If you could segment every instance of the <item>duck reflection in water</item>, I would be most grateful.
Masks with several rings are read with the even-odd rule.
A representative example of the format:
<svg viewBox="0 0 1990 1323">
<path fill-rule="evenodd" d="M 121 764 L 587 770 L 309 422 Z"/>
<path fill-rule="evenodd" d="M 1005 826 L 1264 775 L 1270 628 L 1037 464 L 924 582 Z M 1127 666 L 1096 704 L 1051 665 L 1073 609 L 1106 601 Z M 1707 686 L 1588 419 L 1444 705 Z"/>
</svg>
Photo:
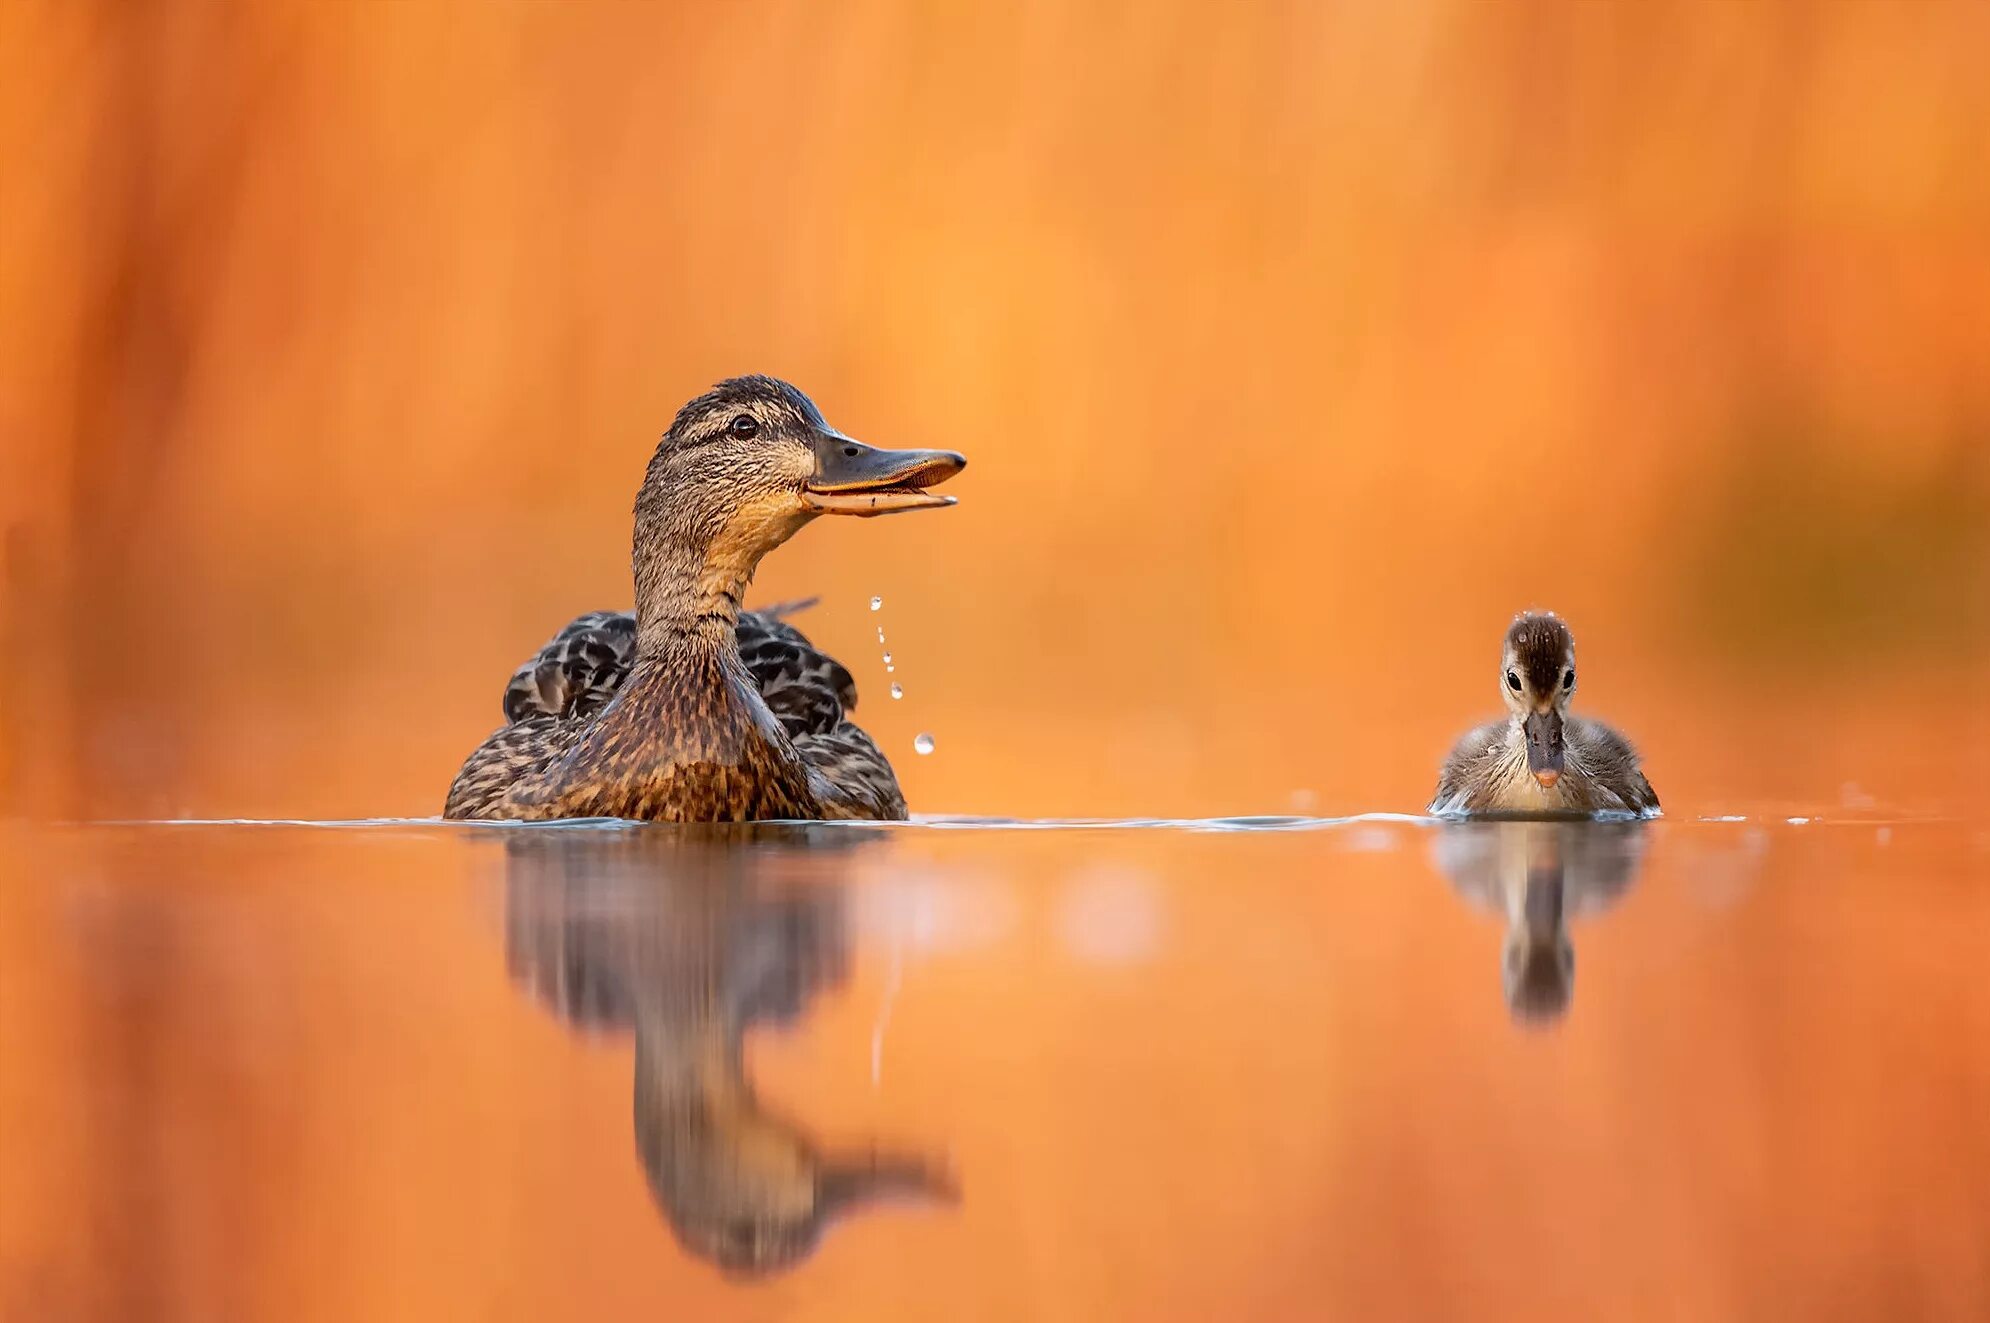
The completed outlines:
<svg viewBox="0 0 1990 1323">
<path fill-rule="evenodd" d="M 841 877 L 858 842 L 853 828 L 827 831 L 747 824 L 704 828 L 537 831 L 507 841 L 506 921 L 511 974 L 570 1024 L 594 1030 L 633 1029 L 636 1042 L 634 1104 L 637 1149 L 652 1193 L 681 1245 L 732 1275 L 761 1276 L 791 1267 L 812 1252 L 828 1223 L 841 1213 L 892 1196 L 953 1202 L 959 1196 L 943 1161 L 868 1144 L 830 1151 L 760 1101 L 744 1068 L 744 1038 L 754 1025 L 796 1023 L 817 993 L 847 979 L 849 951 Z"/>
<path fill-rule="evenodd" d="M 1567 928 L 1569 917 L 1597 915 L 1615 904 L 1636 880 L 1645 847 L 1646 823 L 1581 820 L 1507 820 L 1452 823 L 1439 827 L 1433 850 L 1437 864 L 1459 893 L 1479 907 L 1502 914 L 1508 925 L 1502 951 L 1504 995 L 1511 1014 L 1517 1022 L 1544 1025 L 1559 1021 L 1572 1001 L 1575 959 Z"/>
</svg>

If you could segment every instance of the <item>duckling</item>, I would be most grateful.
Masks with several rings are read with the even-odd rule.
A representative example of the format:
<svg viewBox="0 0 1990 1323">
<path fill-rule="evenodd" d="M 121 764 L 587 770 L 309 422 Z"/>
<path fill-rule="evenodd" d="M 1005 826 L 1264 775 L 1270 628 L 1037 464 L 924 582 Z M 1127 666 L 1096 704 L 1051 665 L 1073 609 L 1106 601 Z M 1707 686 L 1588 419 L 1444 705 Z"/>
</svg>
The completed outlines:
<svg viewBox="0 0 1990 1323">
<path fill-rule="evenodd" d="M 552 819 L 602 816 L 677 822 L 844 818 L 903 819 L 907 808 L 888 760 L 848 717 L 857 699 L 848 671 L 813 648 L 779 613 L 741 613 L 740 604 L 761 558 L 821 514 L 872 516 L 955 504 L 928 490 L 963 469 L 965 457 L 947 450 L 879 450 L 837 432 L 802 391 L 773 377 L 751 376 L 726 380 L 683 406 L 653 454 L 636 499 L 633 561 L 637 609 L 632 613 L 596 612 L 576 618 L 513 676 L 503 700 L 507 722 L 468 757 L 450 788 L 443 814 L 452 819 Z"/>
<path fill-rule="evenodd" d="M 1565 624 L 1552 613 L 1522 613 L 1505 634 L 1500 681 L 1509 716 L 1469 731 L 1448 755 L 1428 811 L 1435 815 L 1479 812 L 1626 811 L 1657 817 L 1660 802 L 1642 771 L 1637 753 L 1625 738 L 1607 726 L 1567 714 L 1576 689 L 1573 637 Z"/>
</svg>

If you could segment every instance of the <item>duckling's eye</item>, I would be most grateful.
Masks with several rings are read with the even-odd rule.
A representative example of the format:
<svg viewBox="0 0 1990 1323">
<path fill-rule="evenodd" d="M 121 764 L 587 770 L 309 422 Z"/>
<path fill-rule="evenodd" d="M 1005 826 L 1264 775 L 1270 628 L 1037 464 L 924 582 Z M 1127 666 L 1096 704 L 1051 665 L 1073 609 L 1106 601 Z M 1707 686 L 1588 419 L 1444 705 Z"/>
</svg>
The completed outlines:
<svg viewBox="0 0 1990 1323">
<path fill-rule="evenodd" d="M 1516 671 L 1508 670 L 1505 676 L 1506 685 L 1511 691 L 1517 694 L 1522 691 L 1522 683 Z"/>
<path fill-rule="evenodd" d="M 1575 671 L 1572 669 L 1564 673 L 1562 684 L 1564 691 L 1572 690 L 1575 682 Z"/>
<path fill-rule="evenodd" d="M 735 437 L 741 439 L 751 439 L 759 434 L 760 426 L 759 421 L 749 414 L 741 414 L 734 417 L 729 424 L 729 431 Z"/>
</svg>

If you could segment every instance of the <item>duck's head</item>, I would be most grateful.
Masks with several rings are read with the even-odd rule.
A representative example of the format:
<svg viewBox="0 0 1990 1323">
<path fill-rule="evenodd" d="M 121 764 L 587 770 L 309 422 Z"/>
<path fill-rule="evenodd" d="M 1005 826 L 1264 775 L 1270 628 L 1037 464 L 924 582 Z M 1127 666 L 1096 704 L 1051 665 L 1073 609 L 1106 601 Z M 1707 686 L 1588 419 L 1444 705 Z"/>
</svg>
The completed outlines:
<svg viewBox="0 0 1990 1323">
<path fill-rule="evenodd" d="M 1516 617 L 1506 634 L 1502 655 L 1500 684 L 1506 705 L 1524 731 L 1529 772 L 1543 788 L 1552 788 L 1564 770 L 1564 718 L 1575 689 L 1574 644 L 1569 628 L 1553 613 L 1526 613 Z"/>
<path fill-rule="evenodd" d="M 639 644 L 702 621 L 726 632 L 760 559 L 820 514 L 875 515 L 951 505 L 954 499 L 928 490 L 963 469 L 965 457 L 946 450 L 878 450 L 831 428 L 813 403 L 795 387 L 770 377 L 749 376 L 723 382 L 682 407 L 650 461 L 636 504 L 635 551 Z"/>
<path fill-rule="evenodd" d="M 965 457 L 947 450 L 883 450 L 861 443 L 830 426 L 810 399 L 789 383 L 761 375 L 728 379 L 683 406 L 652 457 L 638 501 L 638 521 L 652 520 L 664 534 L 712 546 L 730 542 L 769 551 L 818 514 L 870 515 L 952 505 L 955 499 L 928 490 L 963 469 Z"/>
</svg>

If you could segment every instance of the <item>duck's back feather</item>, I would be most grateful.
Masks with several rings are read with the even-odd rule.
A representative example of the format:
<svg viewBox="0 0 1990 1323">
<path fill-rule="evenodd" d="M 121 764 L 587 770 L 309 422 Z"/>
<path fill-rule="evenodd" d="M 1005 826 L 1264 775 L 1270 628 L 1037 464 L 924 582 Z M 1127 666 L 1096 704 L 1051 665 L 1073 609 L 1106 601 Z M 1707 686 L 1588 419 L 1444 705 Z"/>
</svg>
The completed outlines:
<svg viewBox="0 0 1990 1323">
<path fill-rule="evenodd" d="M 448 817 L 478 816 L 495 810 L 510 785 L 541 774 L 572 749 L 590 722 L 618 693 L 634 665 L 636 630 L 632 612 L 596 611 L 575 618 L 515 671 L 502 696 L 506 723 L 465 766 L 449 798 Z M 856 686 L 848 669 L 812 645 L 785 617 L 812 604 L 806 601 L 740 614 L 736 635 L 741 658 L 761 696 L 815 776 L 825 817 L 903 819 L 906 806 L 889 762 L 865 733 L 847 718 L 857 705 Z"/>
<path fill-rule="evenodd" d="M 635 621 L 633 612 L 596 611 L 575 618 L 515 672 L 504 693 L 503 708 L 508 724 L 540 717 L 587 719 L 599 712 L 618 691 L 635 662 Z M 784 617 L 813 604 L 808 601 L 741 613 L 736 635 L 741 657 L 765 701 L 791 737 L 833 733 L 858 702 L 854 680 L 845 666 L 815 648 Z"/>
<path fill-rule="evenodd" d="M 591 717 L 607 704 L 626 677 L 634 659 L 635 629 L 633 613 L 600 611 L 584 614 L 569 623 L 514 673 L 503 695 L 503 709 L 508 725 L 543 717 L 575 719 Z"/>
</svg>

